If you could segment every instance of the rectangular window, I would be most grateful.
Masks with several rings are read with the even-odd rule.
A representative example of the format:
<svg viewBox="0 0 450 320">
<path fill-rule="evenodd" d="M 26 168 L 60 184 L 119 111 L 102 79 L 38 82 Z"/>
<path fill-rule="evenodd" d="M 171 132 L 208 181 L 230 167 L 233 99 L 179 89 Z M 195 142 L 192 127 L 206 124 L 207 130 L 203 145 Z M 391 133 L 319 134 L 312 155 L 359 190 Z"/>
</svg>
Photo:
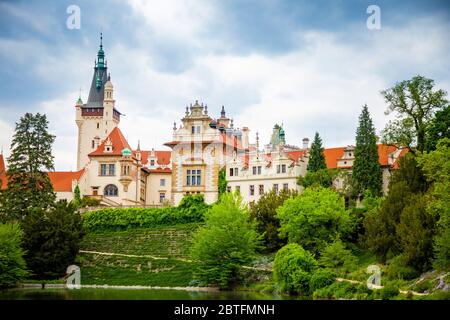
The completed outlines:
<svg viewBox="0 0 450 320">
<path fill-rule="evenodd" d="M 92 140 L 92 149 L 96 148 L 95 147 L 95 142 L 96 141 Z"/>
<path fill-rule="evenodd" d="M 276 166 L 277 170 L 277 174 L 281 173 L 280 172 L 280 165 L 278 165 Z"/>
<path fill-rule="evenodd" d="M 231 192 L 231 186 L 227 186 L 226 190 L 227 192 Z"/>
<path fill-rule="evenodd" d="M 254 194 L 254 185 L 250 185 L 249 190 L 250 195 L 253 196 Z"/>
<path fill-rule="evenodd" d="M 197 185 L 200 186 L 201 184 L 201 170 L 197 170 Z"/>
<path fill-rule="evenodd" d="M 110 176 L 114 176 L 115 174 L 115 165 L 113 164 L 109 164 L 108 167 L 109 170 L 108 175 Z"/>
<path fill-rule="evenodd" d="M 106 176 L 106 171 L 107 167 L 106 164 L 101 164 L 100 167 L 100 175 L 102 176 Z"/>
<path fill-rule="evenodd" d="M 236 186 L 235 189 L 236 191 L 240 193 L 240 186 Z"/>
<path fill-rule="evenodd" d="M 257 169 L 256 166 L 253 166 L 252 171 L 253 169 L 253 175 L 256 175 L 257 170 L 256 172 Z"/>
<path fill-rule="evenodd" d="M 150 160 L 150 165 L 153 166 L 155 165 L 155 160 L 153 159 Z"/>
<path fill-rule="evenodd" d="M 189 186 L 191 185 L 191 170 L 187 170 L 186 181 L 186 185 Z"/>
<path fill-rule="evenodd" d="M 278 193 L 278 184 L 273 184 L 273 190 L 276 192 L 274 193 Z"/>
<path fill-rule="evenodd" d="M 261 173 L 261 168 L 262 170 L 261 166 L 258 166 L 257 171 L 258 169 L 258 175 L 262 174 Z"/>
<path fill-rule="evenodd" d="M 259 195 L 263 195 L 264 193 L 264 185 L 259 185 Z"/>
<path fill-rule="evenodd" d="M 234 175 L 234 171 L 233 168 L 230 168 L 229 172 L 230 176 L 233 176 Z"/>
<path fill-rule="evenodd" d="M 186 178 L 187 180 L 186 186 L 200 186 L 201 184 L 201 170 L 187 170 Z"/>
<path fill-rule="evenodd" d="M 99 123 L 97 123 L 97 129 L 99 129 Z"/>
<path fill-rule="evenodd" d="M 238 168 L 234 168 L 234 176 L 238 176 Z"/>
<path fill-rule="evenodd" d="M 192 126 L 191 129 L 191 133 L 194 134 L 195 134 L 195 126 Z"/>
<path fill-rule="evenodd" d="M 283 164 L 281 170 L 282 168 L 281 172 L 282 170 L 282 173 L 286 173 L 286 166 L 287 165 Z"/>
<path fill-rule="evenodd" d="M 160 193 L 159 196 L 159 202 L 162 203 L 165 201 L 165 193 Z"/>
<path fill-rule="evenodd" d="M 289 188 L 289 187 L 288 183 L 284 183 L 283 185 L 283 189 L 286 190 L 290 189 Z"/>
<path fill-rule="evenodd" d="M 160 179 L 160 186 L 165 186 L 165 179 Z"/>
</svg>

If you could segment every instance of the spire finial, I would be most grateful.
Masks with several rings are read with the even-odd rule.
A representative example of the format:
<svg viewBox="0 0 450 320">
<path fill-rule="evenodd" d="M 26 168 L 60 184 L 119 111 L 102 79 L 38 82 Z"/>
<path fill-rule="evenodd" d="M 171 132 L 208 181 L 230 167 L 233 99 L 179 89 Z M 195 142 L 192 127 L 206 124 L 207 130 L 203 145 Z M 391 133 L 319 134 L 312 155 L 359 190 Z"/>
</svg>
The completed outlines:
<svg viewBox="0 0 450 320">
<path fill-rule="evenodd" d="M 140 151 L 140 140 L 138 139 L 137 151 Z"/>
<path fill-rule="evenodd" d="M 224 118 L 225 118 L 226 113 L 225 112 L 224 106 L 222 105 L 221 113 L 221 117 Z"/>
<path fill-rule="evenodd" d="M 174 120 L 173 126 L 173 130 L 176 131 L 177 130 L 176 123 Z"/>
<path fill-rule="evenodd" d="M 100 32 L 100 48 L 102 48 L 102 38 L 103 40 L 102 36 L 102 32 Z"/>
</svg>

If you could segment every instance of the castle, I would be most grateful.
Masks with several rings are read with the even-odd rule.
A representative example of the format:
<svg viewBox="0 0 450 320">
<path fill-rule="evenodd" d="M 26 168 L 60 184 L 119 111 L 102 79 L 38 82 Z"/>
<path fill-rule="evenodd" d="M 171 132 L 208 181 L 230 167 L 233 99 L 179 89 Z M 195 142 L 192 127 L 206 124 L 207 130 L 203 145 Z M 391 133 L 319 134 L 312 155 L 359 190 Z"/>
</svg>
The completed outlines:
<svg viewBox="0 0 450 320">
<path fill-rule="evenodd" d="M 207 203 L 213 203 L 218 199 L 219 171 L 226 170 L 227 191 L 239 190 L 245 202 L 257 201 L 261 195 L 271 190 L 291 189 L 302 190 L 297 184 L 297 177 L 305 175 L 309 156 L 309 138 L 303 138 L 301 147 L 287 145 L 284 128 L 278 124 L 274 126 L 270 142 L 261 148 L 257 131 L 255 143 L 250 143 L 250 131 L 248 127 L 236 128 L 232 119 L 227 117 L 224 106 L 221 107 L 220 117 L 214 118 L 209 115 L 208 106 L 196 101 L 185 109 L 185 113 L 178 127 L 176 122 L 173 123 L 173 139 L 165 144 L 171 151 L 153 150 L 141 150 L 139 142 L 134 150 L 119 128 L 122 113 L 117 109 L 114 97 L 114 88 L 108 69 L 101 38 L 88 98 L 86 104 L 79 98 L 75 106 L 75 121 L 78 128 L 77 151 L 77 172 L 48 172 L 58 199 L 72 200 L 77 185 L 82 195 L 100 200 L 102 204 L 110 206 L 135 206 L 172 204 L 177 205 L 186 194 L 203 194 Z M 383 176 L 383 190 L 386 194 L 390 173 L 398 167 L 398 159 L 405 153 L 406 149 L 380 144 L 378 146 L 379 158 Z M 350 176 L 354 157 L 353 146 L 336 148 L 328 148 L 324 150 L 327 167 L 345 169 Z M 0 177 L 6 173 L 3 157 L 0 155 Z M 337 179 L 334 183 L 337 188 L 344 188 L 344 179 Z"/>
</svg>

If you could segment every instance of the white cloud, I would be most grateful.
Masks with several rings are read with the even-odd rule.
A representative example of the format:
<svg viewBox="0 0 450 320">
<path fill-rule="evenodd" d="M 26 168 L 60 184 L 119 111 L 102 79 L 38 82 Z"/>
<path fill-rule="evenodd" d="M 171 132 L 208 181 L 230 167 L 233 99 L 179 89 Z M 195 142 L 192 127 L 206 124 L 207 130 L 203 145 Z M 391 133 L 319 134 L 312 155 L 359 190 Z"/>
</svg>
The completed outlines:
<svg viewBox="0 0 450 320">
<path fill-rule="evenodd" d="M 441 20 L 421 19 L 395 29 L 385 26 L 378 32 L 365 31 L 347 35 L 323 32 L 298 33 L 299 48 L 281 55 L 269 56 L 257 52 L 249 55 L 219 54 L 214 50 L 204 49 L 212 44 L 217 44 L 217 39 L 205 37 L 205 31 L 214 19 L 221 19 L 209 2 L 161 2 L 155 3 L 139 0 L 128 0 L 138 18 L 145 18 L 148 29 L 139 29 L 141 44 L 129 47 L 119 43 L 105 49 L 114 87 L 117 108 L 124 113 L 120 126 L 132 147 L 140 140 L 142 149 L 163 148 L 162 144 L 171 140 L 173 122 L 183 117 L 185 106 L 197 99 L 208 103 L 210 115 L 218 116 L 221 104 L 225 104 L 229 116 L 234 117 L 235 126 L 250 126 L 252 141 L 259 130 L 261 145 L 268 142 L 273 125 L 277 122 L 285 125 L 288 143 L 300 145 L 303 137 L 312 138 L 315 131 L 319 131 L 327 147 L 353 143 L 359 113 L 362 105 L 367 102 L 378 131 L 382 129 L 386 120 L 384 115 L 385 105 L 379 91 L 389 87 L 396 81 L 409 78 L 418 73 L 437 80 L 437 87 L 450 91 L 449 75 L 441 70 L 449 70 L 447 31 Z M 40 79 L 63 79 L 74 84 L 72 89 L 38 104 L 32 109 L 46 112 L 50 121 L 50 129 L 58 136 L 53 149 L 58 170 L 76 169 L 76 132 L 74 103 L 80 83 L 84 89 L 82 96 L 86 100 L 92 74 L 92 63 L 96 48 L 86 52 L 72 45 L 64 49 L 71 54 L 63 61 L 41 44 L 0 41 L 0 52 L 13 52 L 14 48 L 19 49 L 17 59 L 25 60 L 30 56 L 21 56 L 23 51 L 34 52 L 33 68 Z M 195 56 L 190 67 L 178 73 L 165 73 L 158 68 L 157 58 L 148 48 L 148 33 L 158 41 L 168 40 L 187 44 L 203 49 Z M 1 133 L 5 129 L 0 121 Z M 30 51 L 28 45 L 36 49 Z"/>
</svg>

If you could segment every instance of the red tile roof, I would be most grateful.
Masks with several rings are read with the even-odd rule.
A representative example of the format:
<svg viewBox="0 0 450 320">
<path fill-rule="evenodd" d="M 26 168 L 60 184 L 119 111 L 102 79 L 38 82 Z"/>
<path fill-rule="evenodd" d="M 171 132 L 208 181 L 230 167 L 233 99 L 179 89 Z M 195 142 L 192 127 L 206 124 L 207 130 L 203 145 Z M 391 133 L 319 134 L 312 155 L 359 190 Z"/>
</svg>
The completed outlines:
<svg viewBox="0 0 450 320">
<path fill-rule="evenodd" d="M 131 148 L 126 139 L 123 135 L 121 131 L 118 127 L 115 127 L 111 132 L 105 140 L 99 145 L 97 149 L 89 154 L 89 156 L 106 156 L 111 155 L 118 156 L 122 155 L 122 151 L 124 148 L 128 148 L 131 152 Z M 108 137 L 111 141 L 112 145 L 112 152 L 105 152 L 105 145 L 108 140 Z"/>
<path fill-rule="evenodd" d="M 343 156 L 345 147 L 339 147 L 337 148 L 332 148 L 324 149 L 324 153 L 327 167 L 329 169 L 333 168 L 337 168 L 337 160 Z"/>
<path fill-rule="evenodd" d="M 304 156 L 305 152 L 306 151 L 291 151 L 287 153 L 289 158 L 294 161 L 298 161 L 300 158 Z"/>
<path fill-rule="evenodd" d="M 79 181 L 84 172 L 84 169 L 76 172 L 68 171 L 70 172 L 48 172 L 48 175 L 52 184 L 53 188 L 55 192 L 72 192 L 72 181 L 75 180 Z M 1 154 L 0 157 L 0 178 L 2 181 L 1 189 L 6 189 L 7 185 L 6 172 L 2 174 L 1 172 L 2 164 L 4 169 L 4 164 Z"/>
<path fill-rule="evenodd" d="M 68 171 L 70 172 L 48 172 L 48 175 L 50 179 L 53 186 L 54 191 L 57 192 L 72 192 L 72 181 L 75 180 L 79 181 L 84 172 L 84 169 L 81 170 L 76 172 Z"/>
<path fill-rule="evenodd" d="M 170 173 L 173 171 L 169 168 L 157 168 L 155 169 L 147 169 L 148 172 L 153 173 Z"/>
<path fill-rule="evenodd" d="M 337 162 L 344 154 L 345 147 L 340 147 L 336 148 L 330 148 L 324 149 L 325 159 L 326 160 L 327 168 L 337 168 Z M 389 166 L 389 155 L 397 151 L 397 148 L 398 147 L 384 144 L 378 144 L 377 146 L 378 148 L 379 162 L 381 166 Z M 403 149 L 398 158 L 404 155 L 409 150 Z M 393 166 L 394 169 L 398 168 L 398 164 L 396 167 Z M 395 164 L 397 161 L 395 161 L 394 166 Z M 345 167 L 340 167 L 343 168 Z"/>
<path fill-rule="evenodd" d="M 162 165 L 169 165 L 170 163 L 171 155 L 171 151 L 155 151 L 154 150 L 157 164 Z M 146 164 L 149 160 L 152 151 L 144 150 L 146 151 L 141 151 L 141 159 L 143 164 Z M 132 152 L 136 153 L 136 150 Z"/>
</svg>

